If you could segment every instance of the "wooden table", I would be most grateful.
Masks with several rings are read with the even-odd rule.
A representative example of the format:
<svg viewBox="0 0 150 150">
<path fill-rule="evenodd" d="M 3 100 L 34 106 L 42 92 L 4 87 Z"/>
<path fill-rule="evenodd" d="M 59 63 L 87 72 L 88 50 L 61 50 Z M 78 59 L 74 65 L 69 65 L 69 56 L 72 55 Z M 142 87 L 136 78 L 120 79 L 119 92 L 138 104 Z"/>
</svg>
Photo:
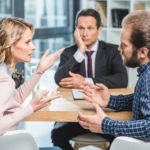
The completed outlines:
<svg viewBox="0 0 150 150">
<path fill-rule="evenodd" d="M 34 113 L 25 119 L 27 121 L 51 121 L 68 122 L 77 122 L 77 116 L 79 111 L 81 111 L 87 114 L 93 115 L 95 112 L 91 104 L 91 103 L 88 102 L 83 100 L 73 100 L 71 89 L 59 88 L 60 91 L 63 96 L 64 97 L 56 100 L 53 100 L 50 106 L 39 111 L 35 113 Z M 126 112 L 128 111 L 122 112 L 116 112 L 111 110 L 105 109 L 106 114 L 111 118 L 113 119 L 122 120 L 127 120 L 131 119 L 131 112 Z M 110 91 L 112 95 L 124 94 L 128 94 L 133 92 L 133 89 L 125 88 L 121 89 L 111 89 Z"/>
</svg>

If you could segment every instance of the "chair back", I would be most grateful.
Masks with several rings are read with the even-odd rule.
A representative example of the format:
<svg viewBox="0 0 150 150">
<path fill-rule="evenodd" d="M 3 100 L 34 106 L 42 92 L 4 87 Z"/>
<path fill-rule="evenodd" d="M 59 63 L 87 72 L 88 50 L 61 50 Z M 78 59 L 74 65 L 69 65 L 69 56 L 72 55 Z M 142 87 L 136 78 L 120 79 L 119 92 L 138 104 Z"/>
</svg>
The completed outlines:
<svg viewBox="0 0 150 150">
<path fill-rule="evenodd" d="M 0 149 L 3 150 L 38 150 L 38 148 L 33 138 L 30 134 L 26 133 L 20 133 L 16 134 L 8 135 L 0 136 Z"/>
<path fill-rule="evenodd" d="M 139 150 L 150 150 L 150 142 L 146 142 L 136 139 L 130 137 L 126 137 L 122 136 L 121 137 L 117 137 L 113 142 L 111 145 L 110 150 L 134 150 L 132 149 Z"/>
</svg>

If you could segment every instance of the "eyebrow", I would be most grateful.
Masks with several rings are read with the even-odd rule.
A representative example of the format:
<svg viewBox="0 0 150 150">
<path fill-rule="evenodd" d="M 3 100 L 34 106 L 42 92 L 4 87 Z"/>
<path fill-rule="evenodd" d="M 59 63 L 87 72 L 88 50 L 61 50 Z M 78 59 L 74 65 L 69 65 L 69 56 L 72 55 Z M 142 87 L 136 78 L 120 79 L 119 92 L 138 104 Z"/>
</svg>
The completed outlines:
<svg viewBox="0 0 150 150">
<path fill-rule="evenodd" d="M 24 41 L 29 42 L 33 40 L 31 39 L 28 39 Z"/>
</svg>

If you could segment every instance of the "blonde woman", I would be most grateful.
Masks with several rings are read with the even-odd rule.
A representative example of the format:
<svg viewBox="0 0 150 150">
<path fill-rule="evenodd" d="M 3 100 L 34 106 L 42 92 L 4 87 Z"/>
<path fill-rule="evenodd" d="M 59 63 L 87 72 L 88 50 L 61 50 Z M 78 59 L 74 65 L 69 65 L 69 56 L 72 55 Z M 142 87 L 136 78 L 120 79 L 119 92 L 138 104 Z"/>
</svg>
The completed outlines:
<svg viewBox="0 0 150 150">
<path fill-rule="evenodd" d="M 56 59 L 59 57 L 63 50 L 60 50 L 53 54 L 49 55 L 47 51 L 45 52 L 40 61 L 35 72 L 28 81 L 27 81 L 17 89 L 15 89 L 15 84 L 11 77 L 17 63 L 22 62 L 28 62 L 32 59 L 32 54 L 36 48 L 32 42 L 34 32 L 34 28 L 32 24 L 26 22 L 22 19 L 9 17 L 10 18 L 5 18 L 0 21 L 0 87 L 1 91 L 0 98 L 0 134 L 2 135 L 11 130 L 15 130 L 18 123 L 23 119 L 34 112 L 48 105 L 49 105 L 50 100 L 60 97 L 60 93 L 56 92 L 48 96 L 48 91 L 45 91 L 40 95 L 32 99 L 30 103 L 26 106 L 22 108 L 22 104 L 28 95 L 29 95 L 40 78 L 45 71 L 52 66 Z"/>
</svg>

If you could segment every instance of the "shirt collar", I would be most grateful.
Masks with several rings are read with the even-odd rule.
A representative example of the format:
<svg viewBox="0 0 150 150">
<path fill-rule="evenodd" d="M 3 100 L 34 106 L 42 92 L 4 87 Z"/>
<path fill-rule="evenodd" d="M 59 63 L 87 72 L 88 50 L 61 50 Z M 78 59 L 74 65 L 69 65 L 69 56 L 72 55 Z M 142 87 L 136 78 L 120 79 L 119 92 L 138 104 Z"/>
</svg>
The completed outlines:
<svg viewBox="0 0 150 150">
<path fill-rule="evenodd" d="M 137 69 L 138 75 L 139 76 L 146 70 L 148 70 L 146 69 L 150 67 L 150 62 L 147 63 L 141 66 Z"/>
</svg>

